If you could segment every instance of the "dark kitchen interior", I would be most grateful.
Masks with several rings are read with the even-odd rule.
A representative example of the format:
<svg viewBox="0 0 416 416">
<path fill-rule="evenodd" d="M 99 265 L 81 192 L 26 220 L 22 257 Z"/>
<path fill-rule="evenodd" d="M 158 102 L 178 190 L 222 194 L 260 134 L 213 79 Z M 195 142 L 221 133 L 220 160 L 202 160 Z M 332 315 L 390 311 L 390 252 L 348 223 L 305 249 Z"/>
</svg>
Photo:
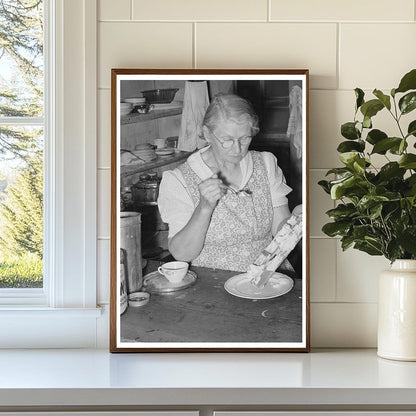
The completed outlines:
<svg viewBox="0 0 416 416">
<path fill-rule="evenodd" d="M 294 159 L 290 138 L 286 135 L 290 113 L 289 102 L 289 93 L 293 85 L 300 85 L 300 81 L 269 81 L 265 80 L 245 81 L 232 81 L 232 88 L 234 92 L 252 102 L 260 121 L 260 133 L 252 140 L 250 150 L 269 151 L 275 155 L 288 183 L 294 190 L 288 195 L 290 210 L 302 202 L 301 172 Z M 140 160 L 136 163 L 122 164 L 120 172 L 121 194 L 121 211 L 133 211 L 141 213 L 141 243 L 143 259 L 166 261 L 171 260 L 167 245 L 168 227 L 160 218 L 157 205 L 158 187 L 163 171 L 174 168 L 185 161 L 191 152 L 176 150 L 170 155 L 157 156 L 151 160 Z M 121 117 L 121 150 L 127 152 L 141 149 L 148 155 L 147 150 L 154 144 L 156 139 L 165 139 L 166 148 L 176 148 L 181 126 L 181 116 L 182 110 L 180 104 L 184 96 L 185 81 L 143 81 L 123 80 L 121 84 L 121 101 L 133 97 L 140 97 L 144 91 L 160 88 L 177 88 L 172 102 L 180 105 L 153 110 L 144 115 L 134 112 Z M 296 269 L 300 269 L 301 250 L 299 246 L 290 257 Z M 210 97 L 218 91 L 218 85 L 212 87 L 211 80 L 208 84 L 208 93 Z"/>
</svg>

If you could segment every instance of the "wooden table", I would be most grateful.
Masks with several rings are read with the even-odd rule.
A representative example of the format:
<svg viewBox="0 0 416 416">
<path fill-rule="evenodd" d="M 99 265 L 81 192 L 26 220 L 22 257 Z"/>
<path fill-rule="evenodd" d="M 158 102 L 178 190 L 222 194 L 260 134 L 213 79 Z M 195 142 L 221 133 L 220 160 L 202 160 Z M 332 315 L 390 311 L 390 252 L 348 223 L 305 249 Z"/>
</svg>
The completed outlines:
<svg viewBox="0 0 416 416">
<path fill-rule="evenodd" d="M 152 294 L 149 303 L 140 307 L 128 307 L 127 311 L 121 316 L 121 341 L 132 342 L 302 342 L 302 280 L 297 278 L 293 279 L 295 283 L 293 289 L 285 295 L 271 299 L 255 300 L 239 298 L 228 293 L 224 288 L 224 283 L 239 272 L 197 267 L 191 267 L 198 277 L 194 285 L 179 291 L 162 294 Z M 152 264 L 149 270 L 154 270 L 158 264 Z"/>
</svg>

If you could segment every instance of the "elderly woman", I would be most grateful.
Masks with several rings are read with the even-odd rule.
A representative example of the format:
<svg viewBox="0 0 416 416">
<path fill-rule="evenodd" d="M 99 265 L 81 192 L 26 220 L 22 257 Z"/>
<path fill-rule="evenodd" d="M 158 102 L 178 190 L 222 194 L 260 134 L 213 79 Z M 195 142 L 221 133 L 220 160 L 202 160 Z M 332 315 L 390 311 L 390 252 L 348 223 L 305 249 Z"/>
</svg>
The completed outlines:
<svg viewBox="0 0 416 416">
<path fill-rule="evenodd" d="M 175 259 L 191 262 L 193 265 L 239 271 L 246 271 L 248 266 L 255 260 L 263 248 L 267 246 L 283 221 L 290 215 L 286 196 L 292 189 L 285 184 L 285 179 L 274 155 L 268 152 L 248 151 L 252 138 L 259 132 L 258 118 L 249 102 L 236 95 L 218 95 L 213 98 L 206 112 L 203 122 L 202 130 L 208 146 L 192 154 L 187 161 L 174 170 L 164 172 L 160 186 L 158 205 L 162 218 L 169 226 L 169 250 Z"/>
</svg>

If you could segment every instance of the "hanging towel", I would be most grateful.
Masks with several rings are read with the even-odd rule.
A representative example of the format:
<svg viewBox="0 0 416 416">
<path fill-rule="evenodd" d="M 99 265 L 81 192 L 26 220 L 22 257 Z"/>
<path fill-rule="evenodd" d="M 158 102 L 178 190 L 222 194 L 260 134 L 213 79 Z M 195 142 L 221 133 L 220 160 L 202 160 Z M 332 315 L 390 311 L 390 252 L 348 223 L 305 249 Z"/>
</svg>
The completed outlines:
<svg viewBox="0 0 416 416">
<path fill-rule="evenodd" d="M 293 86 L 289 95 L 290 115 L 289 119 L 287 132 L 287 136 L 293 135 L 293 144 L 296 151 L 296 157 L 301 160 L 302 154 L 302 90 L 298 85 Z"/>
<path fill-rule="evenodd" d="M 207 108 L 209 104 L 208 90 L 206 81 L 196 82 L 191 82 L 187 81 L 185 84 L 184 100 L 181 124 L 181 129 L 178 141 L 178 149 L 185 151 L 192 151 L 206 146 L 206 140 L 201 139 L 202 135 L 202 122 Z"/>
<path fill-rule="evenodd" d="M 220 93 L 229 94 L 234 94 L 235 92 L 235 82 L 237 81 L 231 80 L 210 80 L 209 83 L 209 88 L 210 96 L 213 97 L 218 94 Z"/>
</svg>

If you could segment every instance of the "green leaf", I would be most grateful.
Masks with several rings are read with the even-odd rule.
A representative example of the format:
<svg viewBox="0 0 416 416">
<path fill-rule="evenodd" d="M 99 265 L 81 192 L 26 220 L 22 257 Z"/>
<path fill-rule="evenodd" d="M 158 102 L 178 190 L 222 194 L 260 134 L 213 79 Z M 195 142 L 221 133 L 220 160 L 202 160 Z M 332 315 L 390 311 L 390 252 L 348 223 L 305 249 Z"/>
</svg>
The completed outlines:
<svg viewBox="0 0 416 416">
<path fill-rule="evenodd" d="M 339 155 L 339 157 L 340 161 L 347 166 L 349 166 L 351 167 L 356 160 L 360 158 L 359 154 L 356 152 L 346 152 Z"/>
<path fill-rule="evenodd" d="M 407 169 L 416 169 L 416 155 L 414 154 L 409 153 L 404 155 L 399 159 L 399 161 L 398 162 L 401 167 Z"/>
<path fill-rule="evenodd" d="M 370 130 L 366 138 L 366 141 L 373 145 L 374 145 L 381 140 L 386 138 L 389 136 L 384 132 L 383 131 L 376 129 Z"/>
<path fill-rule="evenodd" d="M 416 174 L 413 174 L 407 178 L 406 181 L 407 182 L 409 186 L 416 186 Z"/>
<path fill-rule="evenodd" d="M 391 219 L 394 223 L 395 219 L 394 218 L 396 217 L 400 209 L 398 203 L 392 203 L 388 205 L 387 205 L 384 213 L 384 217 L 385 221 L 390 221 Z"/>
<path fill-rule="evenodd" d="M 412 89 L 416 89 L 416 69 L 412 69 L 411 71 L 404 75 L 400 82 L 399 87 L 395 89 L 395 93 L 400 92 L 404 93 L 405 92 Z"/>
<path fill-rule="evenodd" d="M 398 240 L 399 243 L 402 248 L 406 251 L 414 255 L 416 254 L 416 226 L 412 226 L 407 228 L 399 235 Z"/>
<path fill-rule="evenodd" d="M 341 162 L 347 166 L 351 165 L 358 155 L 357 152 L 346 152 L 344 153 L 339 155 L 339 158 Z"/>
<path fill-rule="evenodd" d="M 406 171 L 406 169 L 400 167 L 399 163 L 397 162 L 390 162 L 381 167 L 381 168 L 378 174 L 378 178 L 379 177 L 381 181 L 388 181 L 392 178 L 403 178 L 404 175 Z"/>
<path fill-rule="evenodd" d="M 369 225 L 359 225 L 354 227 L 352 234 L 356 241 L 357 240 L 363 240 L 364 242 L 365 237 L 372 233 L 373 231 L 372 227 Z"/>
<path fill-rule="evenodd" d="M 326 176 L 331 175 L 329 174 L 344 175 L 347 173 L 350 173 L 351 171 L 351 169 L 346 167 L 341 167 L 343 168 L 335 168 L 331 169 L 326 172 Z"/>
<path fill-rule="evenodd" d="M 341 125 L 341 135 L 347 139 L 350 140 L 355 140 L 361 137 L 361 133 L 360 132 L 357 128 L 356 126 L 357 122 L 348 122 Z"/>
<path fill-rule="evenodd" d="M 385 108 L 386 107 L 389 111 L 391 108 L 391 103 L 390 98 L 389 96 L 384 94 L 381 90 L 374 89 L 373 94 L 381 101 Z"/>
<path fill-rule="evenodd" d="M 322 231 L 327 235 L 331 237 L 336 237 L 334 236 L 338 235 L 342 236 L 347 234 L 352 224 L 348 221 L 337 221 L 335 222 L 325 224 L 322 228 Z"/>
<path fill-rule="evenodd" d="M 363 212 L 365 212 L 379 203 L 383 201 L 387 201 L 390 200 L 386 197 L 381 195 L 364 195 L 361 199 L 357 205 L 357 209 L 358 209 Z"/>
<path fill-rule="evenodd" d="M 357 141 L 347 141 L 341 142 L 337 148 L 337 151 L 341 153 L 350 152 L 352 151 L 363 152 L 365 148 L 365 142 L 361 140 Z"/>
<path fill-rule="evenodd" d="M 358 196 L 361 198 L 364 194 L 368 192 L 368 183 L 362 180 L 357 176 L 351 176 L 351 177 L 343 179 L 334 183 L 331 188 L 331 199 L 338 200 L 344 196 L 348 196 L 351 200 L 353 196 Z"/>
<path fill-rule="evenodd" d="M 402 114 L 406 114 L 412 111 L 416 108 L 416 92 L 411 92 L 403 96 L 399 101 L 399 107 Z"/>
<path fill-rule="evenodd" d="M 408 135 L 412 135 L 416 137 L 416 120 L 415 120 L 411 122 L 408 127 Z"/>
<path fill-rule="evenodd" d="M 361 158 L 358 159 L 353 162 L 353 168 L 355 172 L 362 174 L 365 172 L 366 164 L 366 160 Z"/>
<path fill-rule="evenodd" d="M 359 250 L 365 252 L 370 255 L 375 255 L 375 256 L 383 254 L 381 250 L 381 248 L 375 247 L 371 244 L 368 242 L 356 242 L 354 246 L 354 248 Z"/>
<path fill-rule="evenodd" d="M 351 236 L 347 235 L 347 236 L 342 237 L 341 242 L 341 246 L 343 251 L 347 250 L 349 248 L 353 245 L 354 241 L 354 238 Z"/>
<path fill-rule="evenodd" d="M 405 149 L 406 151 L 407 145 L 408 145 L 406 140 L 404 138 L 400 144 L 399 149 L 399 150 L 398 154 L 402 155 Z"/>
<path fill-rule="evenodd" d="M 370 118 L 376 115 L 379 111 L 383 109 L 384 107 L 383 103 L 381 102 L 377 99 L 373 99 L 366 102 L 360 107 L 361 111 L 365 118 Z"/>
<path fill-rule="evenodd" d="M 367 116 L 364 116 L 363 123 L 362 121 L 363 128 L 372 128 L 372 124 L 371 117 Z"/>
<path fill-rule="evenodd" d="M 334 181 L 330 191 L 331 198 L 334 199 L 340 199 L 344 194 L 345 190 L 349 187 L 354 185 L 356 181 L 356 177 L 352 176 L 348 178 L 343 178 L 343 179 L 334 183 L 336 181 Z"/>
<path fill-rule="evenodd" d="M 318 185 L 321 186 L 326 193 L 330 194 L 330 185 L 329 181 L 323 180 L 322 180 L 318 182 Z"/>
<path fill-rule="evenodd" d="M 384 205 L 380 203 L 378 204 L 377 204 L 371 208 L 370 209 L 370 216 L 369 214 L 370 219 L 374 220 L 380 217 L 382 212 L 383 206 Z"/>
<path fill-rule="evenodd" d="M 416 196 L 416 174 L 414 174 L 407 178 L 406 178 L 405 182 L 408 188 L 407 193 L 406 191 L 406 196 Z M 415 222 L 416 224 L 416 220 L 415 218 Z"/>
<path fill-rule="evenodd" d="M 365 94 L 363 90 L 359 88 L 355 88 L 356 102 L 356 111 L 358 111 L 358 110 L 364 102 L 364 96 Z"/>
<path fill-rule="evenodd" d="M 374 154 L 384 154 L 389 150 L 395 146 L 399 147 L 401 143 L 402 139 L 400 138 L 393 137 L 389 137 L 379 141 L 375 144 L 371 153 Z"/>
<path fill-rule="evenodd" d="M 400 143 L 397 145 L 392 146 L 389 150 L 392 154 L 400 155 L 404 154 L 403 153 L 406 149 L 408 145 L 407 141 L 405 139 L 401 139 Z"/>
<path fill-rule="evenodd" d="M 335 208 L 327 211 L 326 214 L 330 217 L 336 220 L 342 219 L 345 218 L 352 216 L 357 212 L 355 207 L 353 204 L 349 203 L 350 204 L 340 204 Z"/>
<path fill-rule="evenodd" d="M 386 257 L 391 261 L 393 261 L 399 258 L 403 258 L 403 252 L 401 249 L 397 239 L 393 239 L 388 243 L 387 248 L 387 252 Z"/>
</svg>

